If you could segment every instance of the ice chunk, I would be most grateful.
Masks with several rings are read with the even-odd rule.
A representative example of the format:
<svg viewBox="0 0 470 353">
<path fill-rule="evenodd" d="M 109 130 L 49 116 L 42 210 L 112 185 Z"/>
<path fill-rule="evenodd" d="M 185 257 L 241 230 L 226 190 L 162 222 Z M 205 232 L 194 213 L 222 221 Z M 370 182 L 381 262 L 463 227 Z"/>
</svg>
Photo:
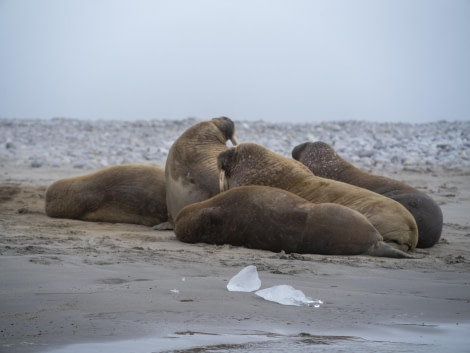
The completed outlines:
<svg viewBox="0 0 470 353">
<path fill-rule="evenodd" d="M 231 278 L 226 288 L 230 291 L 251 292 L 257 290 L 261 287 L 261 282 L 259 278 L 256 266 L 251 265 L 242 269 L 238 274 Z"/>
<path fill-rule="evenodd" d="M 300 306 L 304 305 L 309 306 L 313 306 L 317 308 L 324 303 L 320 300 L 314 299 L 306 296 L 301 290 L 298 290 L 289 285 L 278 285 L 258 291 L 254 293 L 266 300 L 276 302 L 283 305 L 291 305 Z"/>
</svg>

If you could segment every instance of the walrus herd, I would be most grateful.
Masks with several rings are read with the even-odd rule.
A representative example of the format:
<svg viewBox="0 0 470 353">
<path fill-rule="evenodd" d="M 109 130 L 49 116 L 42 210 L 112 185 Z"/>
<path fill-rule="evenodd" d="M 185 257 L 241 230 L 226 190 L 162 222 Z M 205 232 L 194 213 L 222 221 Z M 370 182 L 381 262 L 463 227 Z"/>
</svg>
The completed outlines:
<svg viewBox="0 0 470 353">
<path fill-rule="evenodd" d="M 295 194 L 315 204 L 332 203 L 343 205 L 364 215 L 382 236 L 384 240 L 404 251 L 414 251 L 418 240 L 418 233 L 416 223 L 410 213 L 401 205 L 395 201 L 365 189 L 336 181 L 315 176 L 310 170 L 297 161 L 279 155 L 259 145 L 252 143 L 243 143 L 220 154 L 218 158 L 222 190 L 233 188 L 245 185 L 264 185 L 279 188 Z M 333 213 L 330 217 L 336 217 Z"/>
<path fill-rule="evenodd" d="M 292 159 L 281 156 L 257 144 L 246 142 L 238 144 L 235 134 L 235 124 L 228 117 L 220 117 L 192 125 L 176 140 L 170 149 L 164 170 L 158 167 L 133 164 L 111 167 L 83 176 L 58 180 L 47 188 L 45 196 L 46 214 L 51 217 L 79 219 L 89 221 L 142 224 L 159 230 L 172 229 L 180 241 L 191 243 L 229 244 L 264 250 L 331 255 L 367 255 L 409 259 L 416 247 L 431 247 L 439 240 L 443 222 L 441 209 L 429 196 L 401 182 L 361 171 L 337 155 L 332 147 L 322 142 L 307 142 L 292 149 Z M 230 139 L 232 146 L 226 146 Z"/>
</svg>

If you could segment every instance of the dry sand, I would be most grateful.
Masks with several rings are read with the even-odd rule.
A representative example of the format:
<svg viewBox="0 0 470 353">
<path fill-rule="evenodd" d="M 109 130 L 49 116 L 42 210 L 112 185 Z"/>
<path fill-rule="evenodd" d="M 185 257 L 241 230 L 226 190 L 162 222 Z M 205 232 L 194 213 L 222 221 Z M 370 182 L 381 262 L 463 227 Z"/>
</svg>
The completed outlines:
<svg viewBox="0 0 470 353">
<path fill-rule="evenodd" d="M 183 349 L 188 352 L 227 352 L 266 351 L 330 351 L 451 352 L 470 352 L 470 171 L 430 174 L 406 172 L 385 175 L 404 181 L 430 194 L 442 206 L 445 224 L 441 241 L 431 249 L 417 249 L 417 259 L 392 259 L 355 256 L 289 255 L 229 246 L 193 245 L 178 242 L 173 232 L 159 232 L 144 226 L 124 224 L 94 223 L 47 217 L 44 212 L 44 192 L 48 184 L 60 178 L 91 172 L 62 168 L 33 168 L 3 164 L 0 173 L 0 352 L 39 352 L 43 351 L 82 352 L 95 351 L 106 352 L 156 352 Z M 307 295 L 325 301 L 321 308 L 286 306 L 263 300 L 252 293 L 229 292 L 226 288 L 228 280 L 246 265 L 257 265 L 263 288 L 278 284 L 290 284 Z"/>
</svg>

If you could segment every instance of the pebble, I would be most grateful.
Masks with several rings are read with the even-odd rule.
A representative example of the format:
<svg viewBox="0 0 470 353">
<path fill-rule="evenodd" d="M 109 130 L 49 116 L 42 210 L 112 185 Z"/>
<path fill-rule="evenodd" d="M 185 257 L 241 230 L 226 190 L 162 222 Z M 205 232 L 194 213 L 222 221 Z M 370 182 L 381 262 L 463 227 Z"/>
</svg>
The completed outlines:
<svg viewBox="0 0 470 353">
<path fill-rule="evenodd" d="M 358 167 L 370 171 L 400 171 L 429 172 L 441 170 L 463 171 L 470 166 L 470 121 L 443 121 L 419 124 L 401 123 L 380 123 L 360 121 L 339 121 L 333 122 L 313 121 L 309 123 L 272 123 L 261 121 L 235 121 L 238 142 L 250 141 L 258 143 L 286 157 L 290 157 L 292 149 L 298 144 L 308 141 L 322 141 L 332 145 L 341 156 Z M 193 118 L 178 120 L 98 121 L 92 121 L 62 118 L 25 120 L 21 119 L 2 119 L 0 121 L 0 162 L 29 166 L 33 168 L 52 167 L 73 167 L 78 169 L 91 170 L 118 164 L 131 163 L 155 164 L 163 166 L 172 144 L 186 129 L 199 121 Z"/>
</svg>

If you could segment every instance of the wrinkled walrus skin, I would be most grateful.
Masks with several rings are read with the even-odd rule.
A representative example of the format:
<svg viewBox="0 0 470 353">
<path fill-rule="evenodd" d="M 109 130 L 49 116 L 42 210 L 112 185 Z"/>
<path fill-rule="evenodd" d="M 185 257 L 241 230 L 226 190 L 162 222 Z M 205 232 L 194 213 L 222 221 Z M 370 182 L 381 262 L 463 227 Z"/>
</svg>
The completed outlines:
<svg viewBox="0 0 470 353">
<path fill-rule="evenodd" d="M 315 176 L 308 168 L 298 161 L 281 156 L 259 145 L 252 143 L 242 143 L 221 153 L 218 158 L 218 165 L 220 172 L 220 178 L 219 182 L 222 190 L 245 185 L 263 185 L 276 187 L 289 191 L 302 197 L 313 203 L 336 203 L 353 209 L 364 215 L 380 233 L 385 241 L 403 251 L 414 251 L 418 240 L 417 225 L 412 215 L 399 203 L 386 197 L 365 189 L 344 183 Z"/>
<path fill-rule="evenodd" d="M 136 164 L 128 164 L 109 167 L 90 174 L 76 177 L 61 179 L 55 182 L 48 187 L 45 194 L 45 211 L 48 216 L 56 218 L 67 218 L 88 221 L 94 221 L 118 223 L 132 223 L 153 226 L 167 220 L 167 211 L 165 197 L 166 190 L 165 185 L 164 171 L 161 167 Z"/>
<path fill-rule="evenodd" d="M 175 220 L 175 234 L 180 241 L 191 243 L 201 242 L 220 245 L 228 244 L 256 249 L 269 250 L 274 252 L 322 254 L 327 255 L 356 255 L 363 254 L 399 258 L 409 258 L 409 255 L 383 242 L 382 236 L 362 214 L 347 207 L 332 203 L 314 204 L 298 196 L 284 190 L 265 186 L 242 186 L 221 193 L 207 200 L 189 205 L 182 209 Z"/>
<path fill-rule="evenodd" d="M 153 228 L 160 230 L 173 229 L 173 222 L 180 210 L 189 204 L 207 199 L 219 193 L 217 161 L 217 156 L 227 149 L 226 141 L 231 140 L 232 144 L 236 145 L 235 128 L 233 121 L 226 117 L 218 117 L 211 120 L 198 123 L 189 128 L 175 141 L 170 149 L 165 166 L 166 197 L 168 212 L 168 221 Z"/>
<path fill-rule="evenodd" d="M 292 152 L 293 158 L 299 161 L 308 167 L 314 174 L 318 176 L 343 182 L 364 188 L 393 199 L 403 205 L 414 217 L 418 227 L 418 248 L 425 248 L 433 246 L 440 238 L 443 225 L 443 215 L 441 209 L 431 197 L 404 183 L 385 177 L 371 174 L 361 170 L 339 156 L 331 146 L 323 142 L 306 142 L 295 147 Z"/>
</svg>

